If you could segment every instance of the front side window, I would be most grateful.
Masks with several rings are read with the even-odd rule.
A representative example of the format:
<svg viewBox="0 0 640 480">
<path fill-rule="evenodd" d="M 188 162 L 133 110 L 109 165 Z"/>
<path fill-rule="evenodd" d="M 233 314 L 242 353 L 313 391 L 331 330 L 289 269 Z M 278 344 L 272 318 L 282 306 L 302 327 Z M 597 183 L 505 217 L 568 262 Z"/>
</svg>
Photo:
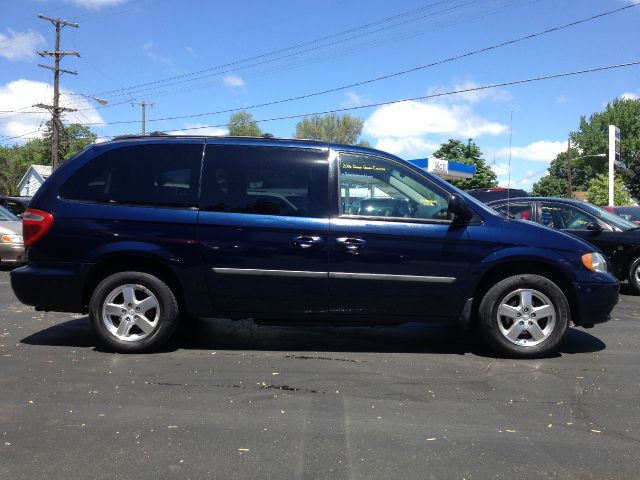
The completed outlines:
<svg viewBox="0 0 640 480">
<path fill-rule="evenodd" d="M 416 173 L 398 163 L 377 157 L 363 154 L 341 153 L 339 162 L 340 168 L 340 192 L 341 214 L 358 216 L 434 220 L 449 220 L 448 209 L 448 194 Z"/>
<path fill-rule="evenodd" d="M 318 218 L 327 216 L 328 196 L 328 152 L 318 150 L 291 148 L 208 145 L 206 152 L 202 186 L 201 208 L 208 211 L 281 216 L 312 217 Z"/>
<path fill-rule="evenodd" d="M 65 199 L 90 202 L 179 207 L 192 207 L 197 204 L 198 182 L 203 145 L 193 144 L 155 144 L 153 145 L 138 145 L 113 149 L 98 156 L 76 172 L 61 188 L 60 195 Z"/>
<path fill-rule="evenodd" d="M 598 220 L 593 216 L 574 206 L 543 202 L 541 205 L 541 223 L 546 226 L 557 229 L 576 230 L 586 230 L 589 223 L 598 223 Z"/>
</svg>

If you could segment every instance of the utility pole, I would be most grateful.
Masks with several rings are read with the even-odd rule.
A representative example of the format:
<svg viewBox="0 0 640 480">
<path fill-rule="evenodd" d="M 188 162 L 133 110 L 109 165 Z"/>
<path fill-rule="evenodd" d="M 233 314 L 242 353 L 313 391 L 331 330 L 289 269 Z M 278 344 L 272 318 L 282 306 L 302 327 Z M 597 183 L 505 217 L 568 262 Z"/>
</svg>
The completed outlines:
<svg viewBox="0 0 640 480">
<path fill-rule="evenodd" d="M 569 198 L 572 198 L 573 194 L 572 193 L 572 183 L 571 164 L 572 158 L 571 145 L 571 141 L 570 136 L 568 140 L 567 152 L 568 182 L 568 194 Z"/>
<path fill-rule="evenodd" d="M 139 102 L 133 102 L 131 103 L 132 107 L 134 107 L 138 104 L 141 108 L 142 119 L 141 122 L 141 134 L 145 136 L 146 128 L 146 109 L 147 105 L 152 107 L 156 105 L 153 103 L 147 102 L 143 100 Z"/>
<path fill-rule="evenodd" d="M 39 104 L 33 106 L 46 109 L 51 112 L 52 116 L 52 159 L 51 157 L 52 170 L 57 169 L 61 123 L 60 118 L 60 114 L 65 111 L 74 111 L 76 110 L 59 106 L 59 78 L 60 72 L 77 75 L 77 71 L 61 70 L 59 66 L 61 58 L 68 55 L 80 56 L 79 52 L 75 51 L 60 51 L 60 32 L 66 25 L 77 29 L 79 24 L 56 18 L 52 18 L 39 14 L 38 18 L 49 21 L 55 26 L 55 47 L 54 51 L 39 51 L 38 53 L 41 57 L 50 56 L 54 58 L 54 67 L 46 65 L 38 64 L 39 67 L 53 70 L 54 74 L 54 90 L 53 105 Z"/>
</svg>

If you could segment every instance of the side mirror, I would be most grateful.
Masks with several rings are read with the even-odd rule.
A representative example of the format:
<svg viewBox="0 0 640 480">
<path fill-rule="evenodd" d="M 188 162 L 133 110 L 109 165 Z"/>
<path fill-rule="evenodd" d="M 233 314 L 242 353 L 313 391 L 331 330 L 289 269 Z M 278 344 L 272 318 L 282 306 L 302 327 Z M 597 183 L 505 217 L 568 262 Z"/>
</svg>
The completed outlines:
<svg viewBox="0 0 640 480">
<path fill-rule="evenodd" d="M 602 227 L 599 223 L 595 222 L 591 222 L 586 225 L 586 229 L 595 233 L 600 232 L 604 229 Z"/>
<path fill-rule="evenodd" d="M 452 216 L 453 220 L 459 222 L 465 222 L 471 219 L 473 215 L 469 208 L 466 204 L 464 198 L 459 195 L 455 194 L 451 194 L 449 197 L 448 208 L 448 212 L 450 216 Z"/>
</svg>

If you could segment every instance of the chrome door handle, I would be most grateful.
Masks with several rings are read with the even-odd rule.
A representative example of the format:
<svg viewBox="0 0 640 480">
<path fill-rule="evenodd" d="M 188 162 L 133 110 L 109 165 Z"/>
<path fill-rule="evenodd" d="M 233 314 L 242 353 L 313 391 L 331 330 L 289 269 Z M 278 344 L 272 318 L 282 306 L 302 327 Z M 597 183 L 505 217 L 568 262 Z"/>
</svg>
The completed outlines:
<svg viewBox="0 0 640 480">
<path fill-rule="evenodd" d="M 359 238 L 342 237 L 336 239 L 336 243 L 348 253 L 355 253 L 363 249 L 366 245 L 366 241 Z"/>
<path fill-rule="evenodd" d="M 324 243 L 322 237 L 316 236 L 297 236 L 292 241 L 292 245 L 296 248 L 303 250 L 308 250 L 319 247 Z"/>
</svg>

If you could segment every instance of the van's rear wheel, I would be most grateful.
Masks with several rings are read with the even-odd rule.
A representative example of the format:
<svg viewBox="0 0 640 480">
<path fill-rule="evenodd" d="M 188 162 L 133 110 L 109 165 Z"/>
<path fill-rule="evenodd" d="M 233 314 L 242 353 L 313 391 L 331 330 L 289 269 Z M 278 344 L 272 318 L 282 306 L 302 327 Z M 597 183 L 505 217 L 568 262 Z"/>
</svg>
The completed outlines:
<svg viewBox="0 0 640 480">
<path fill-rule="evenodd" d="M 156 349 L 166 342 L 177 326 L 179 315 L 179 309 L 175 296 L 169 287 L 160 279 L 150 274 L 142 272 L 123 272 L 108 276 L 94 290 L 90 303 L 90 318 L 94 330 L 102 342 L 109 348 L 122 352 L 141 352 Z"/>
<path fill-rule="evenodd" d="M 499 353 L 522 358 L 543 356 L 555 352 L 566 334 L 570 318 L 570 310 L 567 300 L 560 288 L 553 281 L 538 275 L 525 274 L 509 277 L 499 282 L 488 291 L 482 300 L 478 311 L 483 334 L 490 346 Z"/>
</svg>

